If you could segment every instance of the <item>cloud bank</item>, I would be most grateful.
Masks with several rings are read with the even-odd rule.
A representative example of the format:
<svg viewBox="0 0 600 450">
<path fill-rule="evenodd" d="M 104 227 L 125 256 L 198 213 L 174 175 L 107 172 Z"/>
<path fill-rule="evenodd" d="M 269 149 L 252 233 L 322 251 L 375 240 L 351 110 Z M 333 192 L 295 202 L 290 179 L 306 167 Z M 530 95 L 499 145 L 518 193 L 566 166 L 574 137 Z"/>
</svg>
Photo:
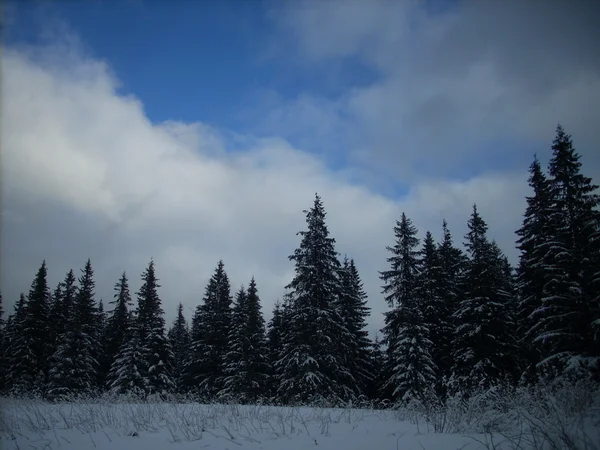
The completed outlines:
<svg viewBox="0 0 600 450">
<path fill-rule="evenodd" d="M 354 257 L 369 296 L 371 334 L 380 328 L 385 307 L 377 272 L 386 269 L 386 245 L 393 244 L 393 224 L 404 210 L 422 232 L 430 230 L 439 238 L 443 218 L 447 219 L 456 242 L 462 242 L 472 205 L 475 201 L 499 245 L 515 261 L 514 230 L 518 228 L 525 205 L 527 168 L 533 152 L 527 152 L 524 164 L 504 164 L 504 159 L 514 159 L 514 149 L 496 145 L 501 134 L 509 142 L 532 142 L 548 149 L 557 120 L 563 121 L 586 158 L 584 167 L 597 168 L 592 145 L 599 130 L 589 125 L 598 118 L 599 82 L 596 61 L 565 53 L 558 71 L 543 65 L 549 57 L 533 52 L 540 39 L 511 34 L 492 22 L 504 13 L 468 2 L 458 11 L 431 16 L 413 2 L 382 2 L 369 9 L 363 1 L 342 8 L 340 2 L 292 2 L 272 11 L 273 19 L 287 28 L 287 43 L 293 42 L 298 65 L 353 56 L 380 72 L 381 77 L 368 86 L 352 88 L 335 100 L 304 94 L 300 108 L 295 100 L 278 99 L 271 107 L 268 124 L 259 126 L 255 135 L 243 135 L 197 123 L 150 123 L 144 112 L 142 100 L 123 94 L 109 63 L 86 54 L 71 36 L 63 37 L 42 48 L 12 47 L 2 53 L 2 212 L 0 280 L 6 303 L 13 303 L 21 290 L 26 292 L 41 261 L 47 259 L 52 285 L 61 280 L 68 269 L 80 269 L 89 256 L 96 271 L 98 297 L 111 301 L 112 288 L 122 270 L 128 271 L 133 292 L 139 287 L 139 276 L 152 256 L 156 263 L 164 306 L 169 322 L 181 300 L 190 317 L 218 260 L 223 258 L 234 288 L 256 276 L 266 316 L 293 276 L 293 267 L 287 259 L 300 242 L 296 232 L 305 228 L 303 209 L 310 208 L 316 191 L 322 196 L 339 253 Z M 291 144 L 287 137 L 292 132 L 306 139 L 306 148 L 315 140 L 312 124 L 315 117 L 320 126 L 317 138 L 332 141 L 352 124 L 360 141 L 343 167 L 330 168 L 327 157 Z M 407 193 L 395 197 L 379 186 L 388 177 L 407 182 Z M 481 157 L 488 165 L 458 177 L 453 168 Z M 528 11 L 521 17 L 511 17 L 524 33 Z M 516 63 L 526 65 L 528 77 L 509 67 Z M 564 15 L 559 10 L 546 24 L 544 30 Z M 579 42 L 582 54 L 591 47 L 586 41 Z M 587 26 L 569 20 L 569 26 Z M 277 56 L 279 45 L 270 49 Z"/>
</svg>

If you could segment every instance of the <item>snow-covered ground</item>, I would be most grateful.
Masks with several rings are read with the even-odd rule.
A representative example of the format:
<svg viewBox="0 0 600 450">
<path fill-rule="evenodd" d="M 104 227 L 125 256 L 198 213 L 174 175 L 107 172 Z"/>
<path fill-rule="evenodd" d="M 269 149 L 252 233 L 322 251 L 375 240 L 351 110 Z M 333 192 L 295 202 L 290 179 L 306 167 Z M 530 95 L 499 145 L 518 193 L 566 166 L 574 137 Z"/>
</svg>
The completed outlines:
<svg viewBox="0 0 600 450">
<path fill-rule="evenodd" d="M 570 405 L 544 402 L 528 407 L 491 404 L 484 399 L 459 407 L 447 407 L 443 411 L 429 412 L 429 421 L 423 419 L 427 412 L 415 410 L 339 409 L 299 407 L 280 407 L 253 405 L 146 402 L 124 402 L 105 399 L 95 403 L 79 402 L 51 404 L 35 400 L 1 399 L 0 449 L 70 449 L 77 450 L 100 449 L 130 450 L 197 449 L 299 450 L 312 448 L 326 450 L 396 450 L 521 449 L 575 449 L 600 450 L 600 425 L 589 406 L 577 411 L 573 410 L 575 398 Z"/>
</svg>

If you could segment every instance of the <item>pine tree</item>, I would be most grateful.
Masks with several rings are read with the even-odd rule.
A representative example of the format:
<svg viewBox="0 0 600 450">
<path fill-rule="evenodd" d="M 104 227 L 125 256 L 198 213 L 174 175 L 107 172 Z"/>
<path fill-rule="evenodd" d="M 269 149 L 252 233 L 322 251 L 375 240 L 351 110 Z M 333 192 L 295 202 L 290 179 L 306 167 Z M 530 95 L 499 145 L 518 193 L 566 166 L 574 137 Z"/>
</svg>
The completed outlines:
<svg viewBox="0 0 600 450">
<path fill-rule="evenodd" d="M 207 286 L 202 304 L 197 306 L 192 322 L 191 337 L 189 357 L 184 369 L 184 376 L 186 385 L 195 392 L 209 399 L 213 399 L 223 387 L 224 377 L 225 356 L 228 350 L 228 337 L 231 318 L 231 300 L 229 279 L 225 270 L 223 261 L 219 261 L 216 269 Z"/>
<path fill-rule="evenodd" d="M 5 332 L 6 324 L 4 319 L 3 300 L 1 292 L 0 295 L 0 394 L 4 391 L 5 387 L 6 371 L 6 366 L 7 364 L 5 359 L 6 347 L 6 339 Z"/>
<path fill-rule="evenodd" d="M 283 326 L 283 315 L 281 302 L 277 301 L 274 306 L 271 320 L 269 322 L 267 328 L 267 345 L 268 357 L 270 368 L 270 380 L 268 389 L 268 393 L 271 398 L 275 398 L 278 386 L 277 379 L 276 364 L 280 357 L 283 345 L 283 340 L 282 336 L 284 331 Z"/>
<path fill-rule="evenodd" d="M 386 300 L 393 309 L 386 314 L 386 325 L 383 330 L 388 346 L 387 356 L 388 364 L 388 376 L 385 387 L 389 390 L 392 398 L 407 402 L 414 400 L 424 400 L 434 386 L 435 368 L 430 353 L 431 343 L 429 339 L 429 331 L 425 323 L 422 309 L 423 305 L 419 293 L 419 282 L 420 266 L 418 249 L 419 240 L 416 236 L 417 230 L 403 212 L 401 222 L 396 222 L 394 229 L 396 240 L 394 247 L 386 247 L 393 255 L 387 259 L 390 269 L 381 273 L 381 278 L 384 282 L 383 291 Z"/>
<path fill-rule="evenodd" d="M 114 287 L 114 299 L 110 304 L 114 305 L 114 308 L 108 317 L 105 331 L 103 357 L 102 361 L 103 365 L 103 369 L 106 373 L 106 384 L 108 388 L 111 388 L 116 379 L 117 372 L 111 370 L 119 356 L 122 348 L 126 345 L 132 323 L 132 314 L 130 310 L 133 304 L 130 293 L 127 275 L 124 271 L 120 278 Z"/>
<path fill-rule="evenodd" d="M 300 246 L 289 259 L 295 263 L 295 277 L 287 287 L 290 304 L 289 330 L 284 340 L 281 360 L 277 361 L 279 381 L 278 396 L 285 403 L 311 403 L 316 401 L 337 402 L 351 400 L 359 394 L 358 384 L 344 363 L 344 357 L 350 337 L 336 308 L 337 298 L 341 290 L 339 277 L 340 265 L 335 248 L 335 239 L 331 238 L 325 222 L 326 215 L 320 197 L 316 194 L 313 208 L 305 212 L 308 229 L 299 233 L 302 238 Z"/>
<path fill-rule="evenodd" d="M 51 350 L 51 343 L 47 341 L 50 333 L 49 318 L 50 294 L 47 282 L 47 267 L 44 260 L 33 282 L 25 303 L 23 313 L 23 320 L 18 324 L 21 335 L 13 342 L 21 348 L 13 348 L 13 356 L 23 360 L 16 362 L 13 358 L 14 365 L 9 368 L 12 378 L 18 384 L 20 392 L 26 392 L 36 395 L 42 395 L 46 381 L 48 366 L 48 357 Z"/>
<path fill-rule="evenodd" d="M 497 246 L 487 239 L 487 225 L 474 206 L 472 215 L 468 223 L 469 230 L 465 243 L 469 256 L 465 275 L 463 297 L 454 315 L 456 327 L 452 354 L 454 361 L 450 385 L 452 392 L 461 392 L 468 395 L 476 389 L 485 389 L 505 381 L 511 381 L 515 371 L 515 355 L 517 351 L 511 314 L 511 305 L 514 300 L 511 296 L 510 283 L 505 272 L 504 258 Z"/>
<path fill-rule="evenodd" d="M 165 394 L 171 392 L 175 389 L 175 383 L 172 376 L 173 353 L 166 336 L 164 313 L 161 306 L 161 300 L 157 291 L 160 286 L 155 274 L 154 262 L 151 260 L 146 270 L 142 275 L 143 284 L 137 294 L 138 299 L 137 314 L 137 325 L 140 341 L 142 345 L 141 352 L 143 367 L 144 386 L 147 393 L 152 394 Z"/>
<path fill-rule="evenodd" d="M 224 388 L 222 392 L 224 396 L 237 399 L 243 403 L 251 403 L 263 399 L 267 393 L 267 389 L 269 385 L 269 366 L 268 353 L 265 332 L 265 323 L 262 315 L 260 301 L 256 283 L 253 277 L 246 293 L 242 287 L 238 293 L 234 305 L 229 336 L 229 351 L 226 356 Z"/>
<path fill-rule="evenodd" d="M 15 305 L 13 314 L 10 316 L 5 331 L 5 337 L 6 345 L 5 356 L 6 366 L 5 391 L 13 395 L 18 396 L 25 395 L 32 392 L 32 387 L 36 377 L 33 376 L 32 363 L 34 360 L 34 355 L 30 346 L 30 340 L 28 335 L 24 333 L 26 315 L 27 301 L 24 294 L 21 292 L 19 300 Z"/>
<path fill-rule="evenodd" d="M 138 396 L 145 396 L 147 387 L 144 375 L 146 369 L 142 349 L 142 343 L 138 326 L 137 312 L 133 311 L 129 318 L 129 324 L 123 337 L 123 342 L 116 357 L 111 365 L 108 376 L 108 386 L 110 391 L 114 394 L 132 394 Z"/>
<path fill-rule="evenodd" d="M 88 258 L 79 280 L 79 288 L 70 309 L 66 311 L 68 318 L 65 331 L 60 339 L 60 343 L 51 359 L 53 363 L 49 376 L 49 395 L 54 398 L 66 397 L 72 395 L 87 395 L 97 391 L 100 349 L 100 344 L 98 340 L 98 309 L 94 300 L 94 291 L 95 285 L 91 263 Z"/>
<path fill-rule="evenodd" d="M 369 339 L 366 329 L 366 320 L 371 310 L 367 305 L 367 296 L 363 288 L 363 284 L 353 259 L 344 257 L 340 274 L 341 286 L 340 293 L 337 300 L 337 307 L 345 327 L 348 331 L 350 339 L 346 344 L 348 352 L 344 355 L 346 359 L 345 363 L 357 383 L 361 394 L 365 394 L 369 387 L 374 382 L 374 369 L 370 353 L 372 344 Z"/>
<path fill-rule="evenodd" d="M 416 294 L 419 300 L 422 314 L 423 339 L 421 346 L 422 357 L 426 362 L 425 368 L 422 372 L 420 381 L 423 393 L 443 395 L 444 360 L 447 356 L 441 352 L 449 343 L 442 340 L 447 339 L 448 318 L 448 303 L 438 288 L 442 274 L 442 268 L 438 251 L 436 244 L 431 233 L 427 230 L 419 256 L 419 272 L 417 276 L 417 283 Z M 422 401 L 426 397 L 421 394 Z M 438 361 L 442 368 L 438 366 Z"/>
<path fill-rule="evenodd" d="M 173 376 L 178 391 L 182 392 L 184 388 L 183 377 L 184 364 L 188 354 L 190 342 L 190 335 L 187 323 L 183 313 L 183 307 L 182 303 L 178 303 L 177 315 L 168 333 L 168 339 L 174 355 Z"/>
<path fill-rule="evenodd" d="M 443 224 L 443 237 L 437 248 L 437 258 L 439 265 L 439 269 L 436 274 L 437 296 L 440 302 L 437 309 L 438 326 L 433 327 L 431 331 L 431 339 L 434 344 L 432 356 L 438 370 L 437 393 L 443 400 L 446 396 L 448 384 L 453 363 L 452 354 L 455 325 L 453 316 L 458 306 L 459 297 L 462 292 L 462 280 L 466 262 L 466 258 L 461 249 L 454 246 L 452 236 L 444 219 Z"/>
<path fill-rule="evenodd" d="M 537 321 L 530 333 L 535 334 L 534 342 L 541 351 L 543 359 L 537 366 L 546 375 L 555 376 L 567 370 L 577 376 L 583 371 L 588 374 L 599 369 L 600 351 L 596 341 L 594 325 L 600 310 L 598 275 L 599 247 L 598 230 L 600 226 L 599 198 L 596 192 L 597 186 L 592 184 L 592 180 L 580 173 L 581 166 L 580 157 L 573 147 L 571 138 L 559 124 L 552 148 L 553 153 L 549 166 L 550 213 L 548 219 L 549 237 L 541 246 L 544 253 L 543 264 L 552 275 L 544 285 L 542 305 L 533 315 Z"/>
<path fill-rule="evenodd" d="M 546 244 L 550 238 L 549 216 L 551 199 L 548 181 L 536 156 L 529 170 L 530 175 L 528 182 L 533 191 L 533 196 L 526 198 L 527 206 L 522 226 L 517 232 L 518 237 L 517 247 L 520 251 L 519 265 L 517 271 L 517 285 L 519 300 L 517 315 L 518 319 L 518 328 L 517 332 L 524 357 L 525 370 L 522 377 L 522 382 L 534 382 L 536 378 L 536 365 L 541 359 L 539 349 L 534 346 L 533 340 L 536 336 L 531 329 L 536 325 L 535 312 L 542 308 L 544 287 L 550 278 L 550 272 L 544 262 Z"/>
</svg>

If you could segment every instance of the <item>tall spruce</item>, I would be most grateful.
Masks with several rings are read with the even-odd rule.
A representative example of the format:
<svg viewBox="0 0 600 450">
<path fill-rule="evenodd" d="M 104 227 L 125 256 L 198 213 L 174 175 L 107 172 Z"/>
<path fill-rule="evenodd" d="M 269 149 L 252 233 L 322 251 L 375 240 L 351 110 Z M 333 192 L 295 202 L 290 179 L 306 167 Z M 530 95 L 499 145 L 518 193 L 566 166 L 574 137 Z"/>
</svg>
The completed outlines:
<svg viewBox="0 0 600 450">
<path fill-rule="evenodd" d="M 429 339 L 429 330 L 423 316 L 423 304 L 419 294 L 420 270 L 417 230 L 403 212 L 400 222 L 396 222 L 394 229 L 396 239 L 395 246 L 386 248 L 392 255 L 387 259 L 391 269 L 381 272 L 380 277 L 384 282 L 383 291 L 385 299 L 392 310 L 386 313 L 383 332 L 387 343 L 387 380 L 385 385 L 392 399 L 408 402 L 427 398 L 434 387 L 435 367 L 430 354 L 431 343 Z"/>
<path fill-rule="evenodd" d="M 236 398 L 243 403 L 251 403 L 262 399 L 268 394 L 267 390 L 269 385 L 269 364 L 265 330 L 265 322 L 261 310 L 260 300 L 255 279 L 252 277 L 247 292 L 240 288 L 234 305 L 229 336 L 229 351 L 226 356 L 225 376 L 223 393 L 228 396 Z"/>
<path fill-rule="evenodd" d="M 164 315 L 161 304 L 161 300 L 158 294 L 159 283 L 155 271 L 154 261 L 152 259 L 142 275 L 143 284 L 137 293 L 138 302 L 136 314 L 137 328 L 141 345 L 142 373 L 144 381 L 145 392 L 149 394 L 164 394 L 174 391 L 175 383 L 172 376 L 173 353 L 166 335 Z"/>
<path fill-rule="evenodd" d="M 529 169 L 529 177 L 528 182 L 533 192 L 532 196 L 526 197 L 527 205 L 522 225 L 517 232 L 518 238 L 517 247 L 520 251 L 516 280 L 519 301 L 517 314 L 518 320 L 518 335 L 524 359 L 525 368 L 521 382 L 526 383 L 534 383 L 537 378 L 537 364 L 541 361 L 540 349 L 535 346 L 533 341 L 537 334 L 534 327 L 537 323 L 539 311 L 543 306 L 544 288 L 551 276 L 550 267 L 544 263 L 545 255 L 547 247 L 546 243 L 550 241 L 552 231 L 549 222 L 551 202 L 549 183 L 536 156 Z"/>
<path fill-rule="evenodd" d="M 49 395 L 54 398 L 65 397 L 72 395 L 86 395 L 95 392 L 98 387 L 100 344 L 98 337 L 98 308 L 94 299 L 95 282 L 91 262 L 88 258 L 79 280 L 79 287 L 72 305 L 70 309 L 65 331 L 60 339 L 60 342 L 52 358 L 53 363 L 49 378 Z"/>
<path fill-rule="evenodd" d="M 15 341 L 14 355 L 15 359 L 21 357 L 22 361 L 17 362 L 13 359 L 14 365 L 9 368 L 12 378 L 19 386 L 19 391 L 25 391 L 32 394 L 43 395 L 47 376 L 49 355 L 52 348 L 48 338 L 50 331 L 49 321 L 50 295 L 47 280 L 47 267 L 44 260 L 32 283 L 24 308 L 23 320 L 19 324 L 21 335 Z"/>
<path fill-rule="evenodd" d="M 337 307 L 345 327 L 348 331 L 350 340 L 346 343 L 347 349 L 345 364 L 349 369 L 359 388 L 359 392 L 366 395 L 368 388 L 374 381 L 374 373 L 375 369 L 372 364 L 371 355 L 371 345 L 366 328 L 366 320 L 370 313 L 370 309 L 367 305 L 367 297 L 359 274 L 353 259 L 344 258 L 340 273 L 341 287 L 337 302 Z"/>
<path fill-rule="evenodd" d="M 437 247 L 437 259 L 440 267 L 436 274 L 437 296 L 439 302 L 437 314 L 438 326 L 432 329 L 431 339 L 434 344 L 432 356 L 438 369 L 437 389 L 438 395 L 443 399 L 446 395 L 453 363 L 452 354 L 455 325 L 453 315 L 458 307 L 458 303 L 462 288 L 462 280 L 466 262 L 466 257 L 461 249 L 454 246 L 452 235 L 448 228 L 447 222 L 443 220 L 442 228 L 443 234 L 442 240 Z"/>
<path fill-rule="evenodd" d="M 208 283 L 202 303 L 196 309 L 192 322 L 191 337 L 189 357 L 184 369 L 184 376 L 186 384 L 190 389 L 207 398 L 214 398 L 223 387 L 224 379 L 225 356 L 228 350 L 228 339 L 231 317 L 231 301 L 230 284 L 223 261 L 219 261 L 214 273 Z"/>
<path fill-rule="evenodd" d="M 190 341 L 190 335 L 186 319 L 183 313 L 183 307 L 182 303 L 179 303 L 177 309 L 177 315 L 167 335 L 172 349 L 174 358 L 173 369 L 173 376 L 176 386 L 178 392 L 184 392 L 183 374 L 184 366 L 188 354 Z"/>
<path fill-rule="evenodd" d="M 6 373 L 6 368 L 7 364 L 5 359 L 6 349 L 6 338 L 5 333 L 6 323 L 4 318 L 3 301 L 2 295 L 0 292 L 0 393 L 4 392 L 5 387 Z"/>
<path fill-rule="evenodd" d="M 18 301 L 15 305 L 13 314 L 10 316 L 5 329 L 5 360 L 6 364 L 5 387 L 6 392 L 16 396 L 26 395 L 31 392 L 34 379 L 31 368 L 34 356 L 30 347 L 28 336 L 24 332 L 24 328 L 26 316 L 27 301 L 24 294 L 21 293 Z"/>
<path fill-rule="evenodd" d="M 355 398 L 359 393 L 358 385 L 345 363 L 344 357 L 350 337 L 341 317 L 337 310 L 337 304 L 340 287 L 339 273 L 340 265 L 335 248 L 335 240 L 329 236 L 329 231 L 325 222 L 326 214 L 320 197 L 316 194 L 313 207 L 305 212 L 306 216 L 307 230 L 298 233 L 302 238 L 300 245 L 289 258 L 295 265 L 295 277 L 286 287 L 290 304 L 289 329 L 285 335 L 281 357 L 278 363 L 278 395 L 281 401 L 289 403 L 307 403 L 320 402 L 337 403 Z"/>
<path fill-rule="evenodd" d="M 472 215 L 468 222 L 468 231 L 465 244 L 469 256 L 464 278 L 464 291 L 457 310 L 454 314 L 455 324 L 454 348 L 452 354 L 454 362 L 450 387 L 453 392 L 461 392 L 468 395 L 479 389 L 485 389 L 506 381 L 513 381 L 516 369 L 515 362 L 516 347 L 511 309 L 514 300 L 511 296 L 510 281 L 507 277 L 504 257 L 496 245 L 487 239 L 487 225 L 474 206 Z"/>
<path fill-rule="evenodd" d="M 106 387 L 110 388 L 115 381 L 116 373 L 111 368 L 119 356 L 121 349 L 127 342 L 130 332 L 130 328 L 132 324 L 132 314 L 130 309 L 133 305 L 129 287 L 127 275 L 124 271 L 114 287 L 114 300 L 109 303 L 114 306 L 113 309 L 108 315 L 105 331 L 103 354 L 103 369 L 106 373 Z"/>
<path fill-rule="evenodd" d="M 592 184 L 592 180 L 580 173 L 581 167 L 580 156 L 573 147 L 571 138 L 559 124 L 552 147 L 553 153 L 549 163 L 550 212 L 548 219 L 548 239 L 541 245 L 544 252 L 543 264 L 552 275 L 544 285 L 542 306 L 533 314 L 537 322 L 531 330 L 543 358 L 538 367 L 545 376 L 558 376 L 566 371 L 576 376 L 587 375 L 598 370 L 600 352 L 594 329 L 600 309 L 599 302 L 599 247 L 598 230 L 600 226 L 599 198 L 596 192 L 598 187 Z"/>
<path fill-rule="evenodd" d="M 267 349 L 270 368 L 269 374 L 270 374 L 268 390 L 268 394 L 271 399 L 275 398 L 276 396 L 278 386 L 277 379 L 276 364 L 280 357 L 282 349 L 283 341 L 282 336 L 284 332 L 283 326 L 284 326 L 282 306 L 278 300 L 274 305 L 272 316 L 267 326 Z"/>
</svg>

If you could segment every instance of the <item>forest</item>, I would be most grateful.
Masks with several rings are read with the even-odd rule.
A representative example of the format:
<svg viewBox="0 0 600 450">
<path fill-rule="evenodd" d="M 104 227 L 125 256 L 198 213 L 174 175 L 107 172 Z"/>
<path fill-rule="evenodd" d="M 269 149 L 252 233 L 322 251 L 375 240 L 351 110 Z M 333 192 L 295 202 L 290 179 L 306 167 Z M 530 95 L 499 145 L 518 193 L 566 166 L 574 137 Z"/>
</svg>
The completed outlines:
<svg viewBox="0 0 600 450">
<path fill-rule="evenodd" d="M 420 240 L 411 219 L 404 214 L 392 225 L 395 239 L 387 248 L 389 257 L 380 264 L 381 298 L 367 298 L 359 275 L 360 261 L 339 255 L 327 226 L 324 202 L 317 194 L 306 214 L 306 228 L 299 232 L 300 245 L 289 257 L 296 271 L 266 324 L 261 306 L 260 280 L 235 280 L 246 285 L 233 293 L 223 260 L 218 262 L 192 317 L 186 318 L 180 303 L 174 323 L 166 325 L 156 264 L 151 260 L 141 275 L 143 283 L 138 292 L 130 292 L 128 274 L 123 273 L 114 286 L 114 299 L 106 305 L 96 299 L 93 265 L 89 259 L 79 274 L 71 270 L 56 287 L 48 285 L 46 260 L 40 265 L 27 294 L 23 293 L 6 319 L 0 307 L 0 392 L 6 398 L 37 397 L 54 403 L 109 394 L 195 399 L 202 402 L 234 402 L 242 404 L 345 406 L 377 403 L 388 406 L 444 404 L 457 396 L 467 398 L 500 387 L 507 389 L 559 382 L 600 381 L 600 219 L 598 187 L 582 173 L 582 163 L 569 134 L 558 125 L 546 171 L 535 156 L 529 168 L 530 193 L 516 243 L 521 255 L 514 268 L 488 231 L 488 226 L 475 205 L 468 220 L 468 233 L 462 238 L 453 237 L 443 222 L 443 238 L 437 243 L 428 230 Z M 371 304 L 384 301 L 388 306 L 379 338 L 372 341 L 366 329 Z"/>
</svg>

